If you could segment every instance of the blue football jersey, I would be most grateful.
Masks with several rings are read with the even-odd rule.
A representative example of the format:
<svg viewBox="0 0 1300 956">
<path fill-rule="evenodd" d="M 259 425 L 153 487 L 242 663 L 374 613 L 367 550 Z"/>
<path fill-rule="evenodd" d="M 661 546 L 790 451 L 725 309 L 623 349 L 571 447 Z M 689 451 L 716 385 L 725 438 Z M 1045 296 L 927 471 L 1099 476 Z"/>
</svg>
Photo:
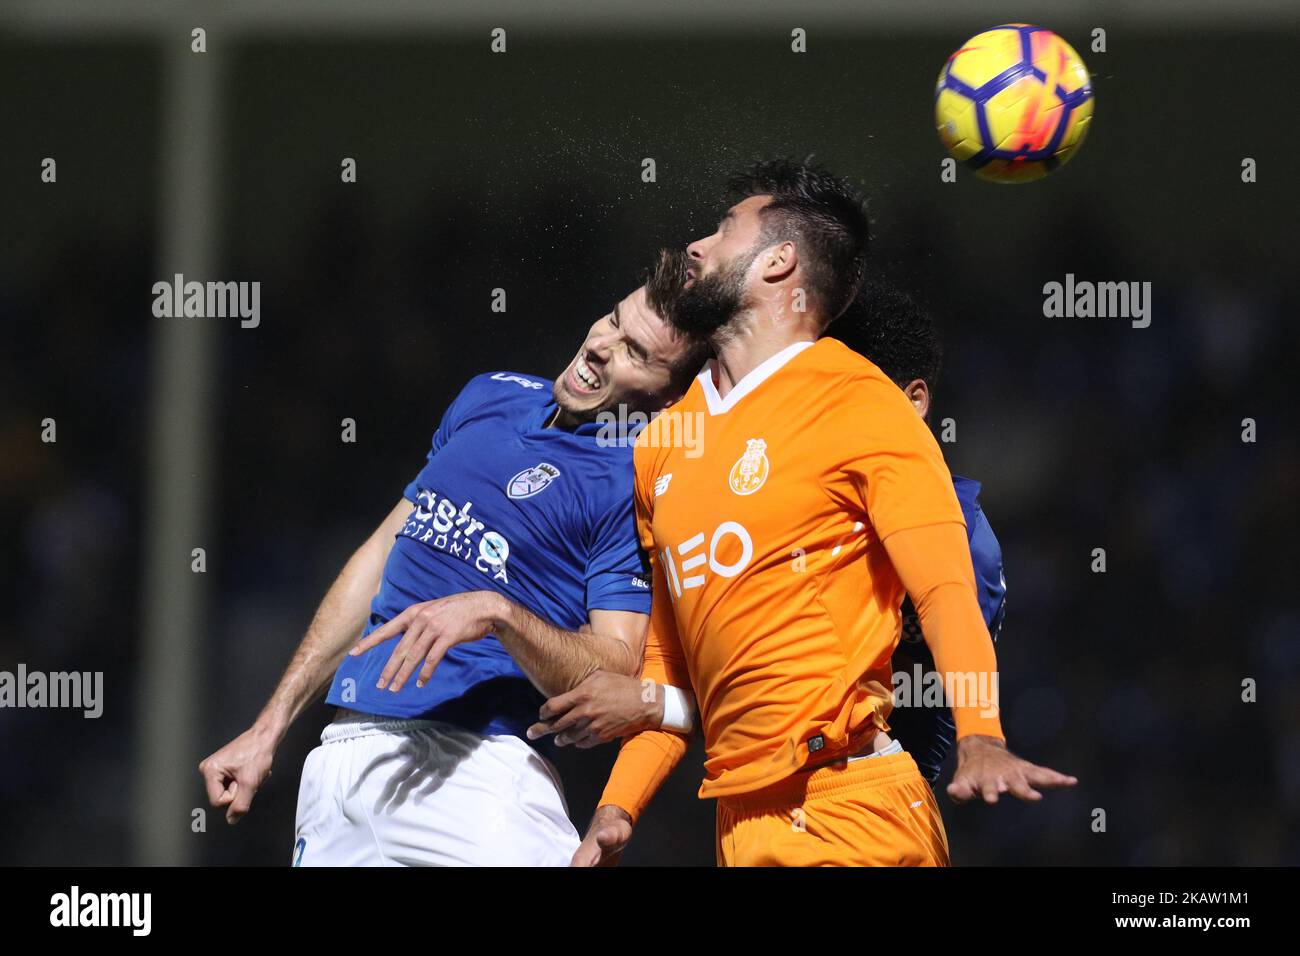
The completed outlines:
<svg viewBox="0 0 1300 956">
<path fill-rule="evenodd" d="M 549 379 L 498 371 L 473 378 L 450 405 L 434 435 L 426 464 L 404 491 L 413 511 L 393 543 L 365 632 L 369 633 L 413 604 L 468 591 L 494 590 L 558 627 L 576 631 L 596 609 L 650 613 L 651 592 L 634 522 L 632 446 L 599 441 L 596 422 L 569 429 L 543 427 L 556 410 Z M 396 694 L 375 686 L 398 638 L 394 637 L 360 656 L 344 658 L 326 698 L 332 704 L 375 715 L 441 720 L 479 733 L 524 735 L 544 700 L 500 642 L 493 636 L 452 647 L 422 689 L 412 679 Z"/>
<path fill-rule="evenodd" d="M 966 523 L 980 607 L 992 638 L 996 642 L 1000 633 L 1005 612 L 1006 587 L 1000 546 L 978 502 L 980 483 L 954 474 L 953 483 Z M 938 778 L 942 763 L 956 740 L 956 727 L 950 710 L 946 708 L 903 706 L 894 708 L 889 718 L 890 731 L 914 757 L 923 776 L 932 783 Z M 907 672 L 915 680 L 917 665 L 924 676 L 935 670 L 932 653 L 924 641 L 915 609 L 909 597 L 903 605 L 903 625 L 901 639 L 893 658 L 893 670 Z"/>
</svg>

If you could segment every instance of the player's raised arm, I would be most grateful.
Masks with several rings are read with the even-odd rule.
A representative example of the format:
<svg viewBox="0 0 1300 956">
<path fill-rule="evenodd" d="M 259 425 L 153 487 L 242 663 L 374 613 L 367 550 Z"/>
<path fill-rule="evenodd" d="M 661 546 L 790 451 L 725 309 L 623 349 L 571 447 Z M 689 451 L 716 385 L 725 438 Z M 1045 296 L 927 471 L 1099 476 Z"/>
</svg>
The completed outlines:
<svg viewBox="0 0 1300 956">
<path fill-rule="evenodd" d="M 270 772 L 274 753 L 290 725 L 325 688 L 348 650 L 364 627 L 371 601 L 379 589 L 384 566 L 395 538 L 412 509 L 411 501 L 401 500 L 362 545 L 353 554 L 327 592 L 281 680 L 252 727 L 198 764 L 212 806 L 226 809 L 227 822 L 234 824 L 247 812 L 256 792 Z"/>
<path fill-rule="evenodd" d="M 996 654 L 979 602 L 964 521 L 951 478 L 936 441 L 903 394 L 883 380 L 864 379 L 840 411 L 843 427 L 859 441 L 846 465 L 854 480 L 857 498 L 881 540 L 894 570 L 916 607 L 922 633 L 945 685 L 957 730 L 958 768 L 947 791 L 957 803 L 979 796 L 992 804 L 1006 791 L 1025 801 L 1042 799 L 1037 787 L 1072 786 L 1076 779 L 1022 760 L 1007 751 L 1000 721 Z"/>
<path fill-rule="evenodd" d="M 916 607 L 924 638 L 931 649 L 938 673 L 943 676 L 957 726 L 958 766 L 947 792 L 959 804 L 977 796 L 995 804 L 1000 794 L 1008 792 L 1022 800 L 1035 801 L 1042 799 L 1038 788 L 1072 787 L 1077 778 L 1026 761 L 1007 751 L 999 719 L 997 669 L 994 647 L 980 610 L 963 526 L 957 522 L 899 530 L 884 540 L 885 549 Z"/>
</svg>

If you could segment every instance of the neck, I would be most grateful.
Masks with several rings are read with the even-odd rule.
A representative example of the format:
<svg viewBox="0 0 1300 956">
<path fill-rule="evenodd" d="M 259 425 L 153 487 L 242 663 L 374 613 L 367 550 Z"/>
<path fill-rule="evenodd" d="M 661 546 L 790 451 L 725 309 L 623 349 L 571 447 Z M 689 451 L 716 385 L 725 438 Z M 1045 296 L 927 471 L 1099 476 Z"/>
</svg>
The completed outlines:
<svg viewBox="0 0 1300 956">
<path fill-rule="evenodd" d="M 739 316 L 712 337 L 718 375 L 716 386 L 719 397 L 724 397 L 740 380 L 769 358 L 795 343 L 816 341 L 820 333 L 820 321 L 815 317 L 808 314 L 761 315 L 750 312 Z"/>
<path fill-rule="evenodd" d="M 572 429 L 581 423 L 575 416 L 565 410 L 564 408 L 557 405 L 556 411 L 544 425 L 545 428 L 551 428 Z"/>
</svg>

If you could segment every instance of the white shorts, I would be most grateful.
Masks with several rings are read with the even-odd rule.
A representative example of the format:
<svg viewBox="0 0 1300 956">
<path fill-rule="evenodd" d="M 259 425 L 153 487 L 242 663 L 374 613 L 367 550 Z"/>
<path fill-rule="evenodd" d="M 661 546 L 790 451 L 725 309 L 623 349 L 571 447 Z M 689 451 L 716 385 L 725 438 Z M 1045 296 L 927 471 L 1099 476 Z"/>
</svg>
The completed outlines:
<svg viewBox="0 0 1300 956">
<path fill-rule="evenodd" d="M 297 809 L 293 866 L 567 866 L 581 841 L 568 817 L 561 784 L 552 765 L 520 738 L 508 735 L 483 736 L 439 722 L 350 716 L 328 725 L 304 764 Z"/>
</svg>

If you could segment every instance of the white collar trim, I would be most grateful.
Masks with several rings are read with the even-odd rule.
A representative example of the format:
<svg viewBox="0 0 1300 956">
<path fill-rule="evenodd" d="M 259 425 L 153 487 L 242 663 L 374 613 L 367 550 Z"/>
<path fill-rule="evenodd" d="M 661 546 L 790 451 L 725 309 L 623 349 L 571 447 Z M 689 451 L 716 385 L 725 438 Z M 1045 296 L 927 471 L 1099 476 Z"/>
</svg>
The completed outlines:
<svg viewBox="0 0 1300 956">
<path fill-rule="evenodd" d="M 797 355 L 813 345 L 815 341 L 801 341 L 792 344 L 765 360 L 753 369 L 734 385 L 725 398 L 720 396 L 713 381 L 712 373 L 716 365 L 716 360 L 710 361 L 698 377 L 705 396 L 710 415 L 721 415 L 732 409 L 740 400 L 769 378 Z"/>
</svg>

